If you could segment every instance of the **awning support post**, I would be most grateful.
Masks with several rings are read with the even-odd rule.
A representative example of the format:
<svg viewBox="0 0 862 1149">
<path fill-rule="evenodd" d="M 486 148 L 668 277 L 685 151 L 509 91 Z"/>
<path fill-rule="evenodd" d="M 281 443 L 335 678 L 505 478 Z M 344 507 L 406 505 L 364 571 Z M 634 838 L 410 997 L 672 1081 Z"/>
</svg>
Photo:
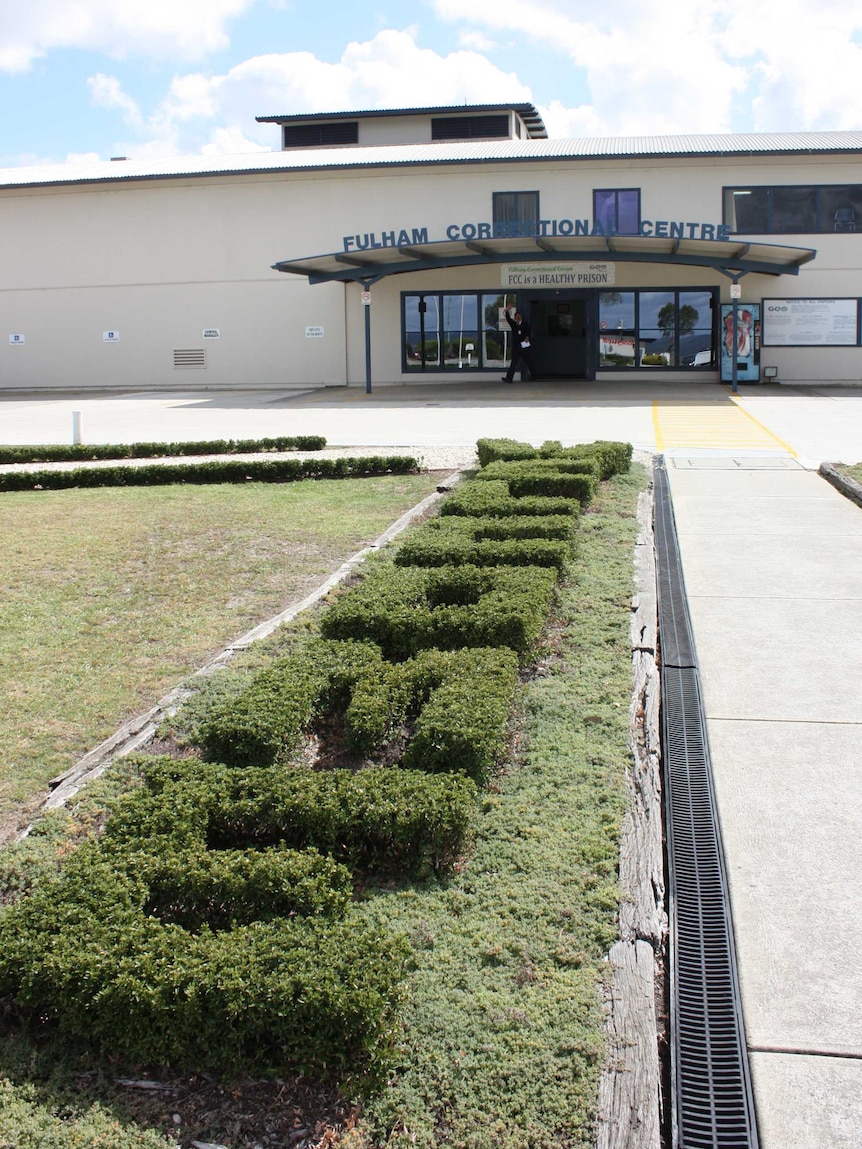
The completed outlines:
<svg viewBox="0 0 862 1149">
<path fill-rule="evenodd" d="M 732 302 L 732 326 L 733 338 L 732 361 L 732 393 L 738 393 L 738 306 L 739 300 L 735 291 Z M 735 277 L 732 281 L 734 285 L 738 285 L 738 278 Z"/>
<path fill-rule="evenodd" d="M 362 299 L 364 315 L 365 349 L 365 370 L 366 374 L 365 389 L 366 394 L 370 394 L 372 390 L 372 368 L 371 345 L 371 307 L 370 288 L 374 280 L 370 279 L 361 280 L 363 286 Z"/>
</svg>

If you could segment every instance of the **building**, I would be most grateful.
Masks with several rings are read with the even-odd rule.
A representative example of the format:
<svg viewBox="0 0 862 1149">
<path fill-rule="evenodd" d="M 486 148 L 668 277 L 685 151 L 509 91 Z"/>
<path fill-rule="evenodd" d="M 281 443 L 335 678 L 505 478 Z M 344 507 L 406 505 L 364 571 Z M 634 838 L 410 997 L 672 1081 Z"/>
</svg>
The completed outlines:
<svg viewBox="0 0 862 1149">
<path fill-rule="evenodd" d="M 706 381 L 735 374 L 740 383 L 773 376 L 785 382 L 862 379 L 859 298 L 862 293 L 862 132 L 548 140 L 540 115 L 530 104 L 512 104 L 259 117 L 281 129 L 281 150 L 243 155 L 8 169 L 0 173 L 0 389 L 268 387 L 498 379 L 512 349 L 503 307 L 518 307 L 532 323 L 536 372 L 551 379 Z"/>
</svg>

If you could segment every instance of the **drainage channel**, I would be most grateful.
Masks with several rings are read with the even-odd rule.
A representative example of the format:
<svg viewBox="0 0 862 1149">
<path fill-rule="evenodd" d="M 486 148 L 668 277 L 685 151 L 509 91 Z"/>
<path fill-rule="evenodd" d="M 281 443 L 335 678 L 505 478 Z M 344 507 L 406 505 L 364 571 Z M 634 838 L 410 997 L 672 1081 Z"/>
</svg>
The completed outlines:
<svg viewBox="0 0 862 1149">
<path fill-rule="evenodd" d="M 758 1137 L 743 1023 L 727 877 L 718 817 L 697 663 L 666 466 L 662 456 L 655 460 L 655 535 L 661 663 L 662 720 L 670 923 L 670 1034 L 673 1149 L 758 1149 Z"/>
</svg>

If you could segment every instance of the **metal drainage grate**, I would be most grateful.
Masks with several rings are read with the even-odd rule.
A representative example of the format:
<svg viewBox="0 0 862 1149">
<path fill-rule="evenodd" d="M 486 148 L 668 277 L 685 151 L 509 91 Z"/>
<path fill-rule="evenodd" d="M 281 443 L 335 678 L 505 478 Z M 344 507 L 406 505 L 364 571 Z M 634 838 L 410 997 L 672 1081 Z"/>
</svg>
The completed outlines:
<svg viewBox="0 0 862 1149">
<path fill-rule="evenodd" d="M 717 812 L 699 678 L 666 469 L 662 458 L 655 466 L 655 534 L 657 557 L 662 696 L 662 718 L 671 928 L 670 1008 L 673 1145 L 679 1149 L 758 1149 L 758 1138 L 743 1024 L 727 878 Z"/>
</svg>

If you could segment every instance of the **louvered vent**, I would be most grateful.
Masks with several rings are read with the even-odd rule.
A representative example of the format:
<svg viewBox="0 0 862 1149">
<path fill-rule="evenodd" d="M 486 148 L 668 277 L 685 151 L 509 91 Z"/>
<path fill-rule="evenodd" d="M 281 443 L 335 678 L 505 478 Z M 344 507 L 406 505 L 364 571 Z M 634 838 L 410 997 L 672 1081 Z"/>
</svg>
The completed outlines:
<svg viewBox="0 0 862 1149">
<path fill-rule="evenodd" d="M 173 354 L 173 363 L 174 369 L 206 369 L 206 349 L 202 348 L 195 348 L 191 349 L 174 349 Z"/>
<path fill-rule="evenodd" d="M 432 118 L 432 141 L 442 141 L 508 138 L 510 133 L 509 115 L 501 115 L 482 115 Z"/>
<path fill-rule="evenodd" d="M 303 124 L 283 124 L 283 149 L 346 145 L 358 143 L 358 121 L 337 121 L 330 122 Z"/>
</svg>

